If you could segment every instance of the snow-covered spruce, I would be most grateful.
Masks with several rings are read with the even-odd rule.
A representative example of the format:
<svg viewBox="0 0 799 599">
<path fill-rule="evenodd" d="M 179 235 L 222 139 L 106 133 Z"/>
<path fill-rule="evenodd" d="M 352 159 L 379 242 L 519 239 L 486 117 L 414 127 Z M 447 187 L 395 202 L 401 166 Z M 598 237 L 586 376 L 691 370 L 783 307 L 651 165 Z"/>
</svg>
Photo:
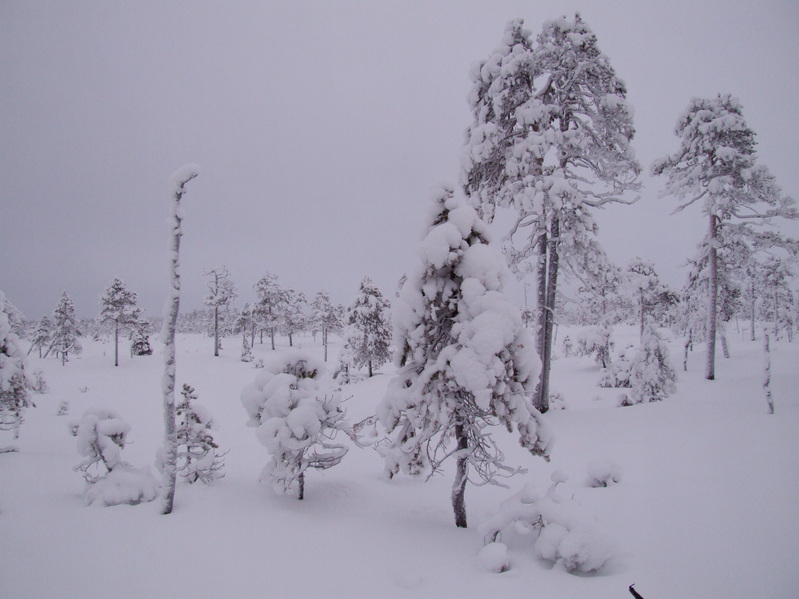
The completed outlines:
<svg viewBox="0 0 799 599">
<path fill-rule="evenodd" d="M 393 314 L 397 373 L 378 409 L 378 417 L 392 438 L 381 450 L 390 477 L 399 472 L 414 474 L 437 469 L 446 458 L 455 457 L 457 465 L 452 501 L 457 526 L 466 527 L 465 484 L 471 475 L 478 483 L 497 483 L 500 476 L 513 474 L 487 428 L 498 423 L 518 431 L 520 443 L 534 455 L 546 456 L 551 439 L 530 399 L 540 367 L 529 332 L 523 327 L 519 310 L 508 301 L 502 291 L 507 268 L 502 254 L 487 246 L 487 228 L 471 207 L 458 205 L 451 186 L 445 185 L 433 193 L 434 204 L 428 232 L 421 246 L 422 267 L 404 283 Z"/>
<path fill-rule="evenodd" d="M 30 376 L 26 355 L 23 350 L 18 336 L 12 329 L 12 322 L 6 309 L 0 309 L 0 431 L 12 430 L 15 438 L 19 438 L 19 431 L 23 422 L 24 412 L 31 404 L 29 390 L 34 383 Z M 0 308 L 11 306 L 2 291 L 0 291 Z"/>
<path fill-rule="evenodd" d="M 373 283 L 369 277 L 363 277 L 359 290 L 347 311 L 345 336 L 346 340 L 346 346 L 350 352 L 354 368 L 368 367 L 368 377 L 373 376 L 375 370 L 390 360 L 391 330 L 388 317 L 390 303 Z"/>
<path fill-rule="evenodd" d="M 611 364 L 611 352 L 614 344 L 611 339 L 612 332 L 609 326 L 594 326 L 580 331 L 575 337 L 576 346 L 575 350 L 575 354 L 579 356 L 593 356 L 597 364 L 602 368 L 608 368 Z"/>
<path fill-rule="evenodd" d="M 641 344 L 632 361 L 630 369 L 631 399 L 636 403 L 659 401 L 675 392 L 676 373 L 670 361 L 668 348 L 650 320 L 644 327 L 644 332 L 641 338 Z"/>
<path fill-rule="evenodd" d="M 326 469 L 338 464 L 349 449 L 345 445 L 334 443 L 337 432 L 347 429 L 339 394 L 320 396 L 319 380 L 323 372 L 323 364 L 301 350 L 291 350 L 271 358 L 253 382 L 241 392 L 241 401 L 249 417 L 247 425 L 258 429 L 255 434 L 271 455 L 270 461 L 263 470 L 262 479 L 269 479 L 276 490 L 290 493 L 296 480 L 298 488 L 298 499 L 304 499 L 305 473 L 308 468 Z"/>
<path fill-rule="evenodd" d="M 105 506 L 124 504 L 133 505 L 154 500 L 158 492 L 158 483 L 148 469 L 136 469 L 122 459 L 121 452 L 125 447 L 130 427 L 115 411 L 104 409 L 88 409 L 79 422 L 71 423 L 70 428 L 73 436 L 77 437 L 77 447 L 79 454 L 86 459 L 73 469 L 82 473 L 86 482 L 84 500 L 88 506 L 98 500 Z"/>
<path fill-rule="evenodd" d="M 53 314 L 52 322 L 51 341 L 48 351 L 45 353 L 45 357 L 52 351 L 61 356 L 62 365 L 66 363 L 69 354 L 81 354 L 82 348 L 79 340 L 80 332 L 73 302 L 65 290 L 58 305 Z"/>
<path fill-rule="evenodd" d="M 237 293 L 234 285 L 230 278 L 230 273 L 226 266 L 222 266 L 210 270 L 204 273 L 212 279 L 208 283 L 208 295 L 202 300 L 206 305 L 212 308 L 213 312 L 214 356 L 218 357 L 220 348 L 220 308 L 225 308 L 235 300 Z"/>
<path fill-rule="evenodd" d="M 598 386 L 604 388 L 631 388 L 630 378 L 633 358 L 635 354 L 635 348 L 631 345 L 620 352 L 614 359 L 609 368 L 605 369 L 599 381 Z"/>
<path fill-rule="evenodd" d="M 213 426 L 213 421 L 209 413 L 202 405 L 195 402 L 197 396 L 194 388 L 184 383 L 181 393 L 183 399 L 176 407 L 178 452 L 177 453 L 177 472 L 190 483 L 199 480 L 209 485 L 213 480 L 224 477 L 224 454 L 218 452 L 219 447 L 213 438 L 212 430 Z"/>
<path fill-rule="evenodd" d="M 557 489 L 558 485 L 567 481 L 568 477 L 560 471 L 555 471 L 551 477 L 552 485 L 543 497 L 539 496 L 532 484 L 526 484 L 522 490 L 500 504 L 499 511 L 480 526 L 479 533 L 487 546 L 500 541 L 503 531 L 510 529 L 534 533 L 534 549 L 538 557 L 553 563 L 560 563 L 567 571 L 587 573 L 600 570 L 613 558 L 614 552 L 610 544 L 598 531 L 595 518 L 583 510 L 579 504 L 560 495 Z"/>
</svg>

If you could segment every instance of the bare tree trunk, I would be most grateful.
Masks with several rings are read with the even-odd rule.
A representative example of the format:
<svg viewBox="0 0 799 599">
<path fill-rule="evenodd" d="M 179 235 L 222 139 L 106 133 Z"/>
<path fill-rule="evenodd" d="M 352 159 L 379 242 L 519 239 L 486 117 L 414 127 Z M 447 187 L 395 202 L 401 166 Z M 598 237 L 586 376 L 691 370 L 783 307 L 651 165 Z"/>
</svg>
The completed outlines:
<svg viewBox="0 0 799 599">
<path fill-rule="evenodd" d="M 751 295 L 750 314 L 751 318 L 751 341 L 756 341 L 755 328 L 755 281 L 754 276 L 751 276 L 751 285 L 750 289 Z"/>
<path fill-rule="evenodd" d="M 180 248 L 182 212 L 180 208 L 180 201 L 185 192 L 184 187 L 186 183 L 196 177 L 198 172 L 196 167 L 184 167 L 172 175 L 171 181 L 173 185 L 174 201 L 172 208 L 172 236 L 170 250 L 170 271 L 171 279 L 170 290 L 165 309 L 164 331 L 165 335 L 165 348 L 164 353 L 165 365 L 162 383 L 164 407 L 165 439 L 163 453 L 163 479 L 164 495 L 162 509 L 164 515 L 172 512 L 175 491 L 177 464 L 177 441 L 175 403 L 176 349 L 175 338 L 180 296 L 179 248 Z"/>
<path fill-rule="evenodd" d="M 707 380 L 715 380 L 715 351 L 716 339 L 717 305 L 718 284 L 716 239 L 717 225 L 717 218 L 714 214 L 709 216 L 710 238 L 709 269 L 708 304 L 707 345 L 705 376 Z"/>
<path fill-rule="evenodd" d="M 218 316 L 218 306 L 214 306 L 214 356 L 217 357 L 219 356 L 219 339 Z"/>
<path fill-rule="evenodd" d="M 547 257 L 548 239 L 545 230 L 538 240 L 537 280 L 538 286 L 537 292 L 538 308 L 538 334 L 537 343 L 539 356 L 543 365 L 545 357 L 545 346 L 547 334 L 547 320 L 546 316 L 547 296 Z M 548 407 L 548 396 L 544 394 L 544 373 L 543 366 L 533 399 L 534 407 L 543 413 Z"/>
<path fill-rule="evenodd" d="M 324 362 L 328 362 L 328 336 L 327 329 L 323 327 L 322 332 L 322 338 L 324 349 Z"/>
<path fill-rule="evenodd" d="M 550 378 L 556 296 L 557 282 L 559 263 L 558 245 L 559 229 L 559 221 L 553 218 L 551 236 L 548 245 L 548 262 L 546 284 L 545 325 L 545 335 L 543 341 L 542 368 L 540 381 L 541 389 L 538 397 L 539 405 L 535 406 L 542 414 L 549 410 Z"/>
<path fill-rule="evenodd" d="M 118 367 L 118 352 L 119 330 L 119 324 L 118 320 L 116 321 L 115 322 L 115 367 Z"/>
<path fill-rule="evenodd" d="M 272 329 L 270 329 L 271 344 L 271 348 L 274 352 L 275 348 L 275 330 L 273 327 Z"/>
<path fill-rule="evenodd" d="M 467 523 L 465 503 L 465 486 L 467 481 L 468 469 L 468 457 L 464 454 L 468 447 L 468 439 L 465 432 L 464 423 L 460 422 L 455 425 L 455 435 L 458 449 L 461 453 L 457 456 L 456 475 L 452 490 L 452 503 L 454 512 L 456 527 L 467 528 Z"/>
<path fill-rule="evenodd" d="M 763 386 L 764 392 L 768 406 L 769 414 L 774 414 L 774 405 L 770 385 L 770 374 L 771 360 L 770 351 L 769 336 L 766 332 L 764 335 L 764 359 Z"/>
<path fill-rule="evenodd" d="M 299 487 L 298 492 L 298 500 L 303 500 L 304 496 L 305 480 L 304 471 L 299 474 L 298 479 L 298 483 Z"/>
</svg>

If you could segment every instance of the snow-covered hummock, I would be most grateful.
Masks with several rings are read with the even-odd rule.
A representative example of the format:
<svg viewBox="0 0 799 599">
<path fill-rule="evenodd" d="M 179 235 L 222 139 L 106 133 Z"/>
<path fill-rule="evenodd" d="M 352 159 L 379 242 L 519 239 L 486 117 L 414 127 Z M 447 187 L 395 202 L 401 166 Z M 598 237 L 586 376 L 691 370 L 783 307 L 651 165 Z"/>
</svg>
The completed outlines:
<svg viewBox="0 0 799 599">
<path fill-rule="evenodd" d="M 560 563 L 566 570 L 586 573 L 601 570 L 614 556 L 615 552 L 611 544 L 599 531 L 594 517 L 588 513 L 577 503 L 558 492 L 557 486 L 567 482 L 568 478 L 563 472 L 557 470 L 551 475 L 552 485 L 542 498 L 531 483 L 526 484 L 522 490 L 502 502 L 497 513 L 482 524 L 478 532 L 490 546 L 507 528 L 514 527 L 518 530 L 533 533 L 535 553 L 541 558 L 553 563 Z"/>
<path fill-rule="evenodd" d="M 0 430 L 15 430 L 14 436 L 18 438 L 24 410 L 30 405 L 29 396 L 29 390 L 33 385 L 34 381 L 29 375 L 29 369 L 25 353 L 22 348 L 19 338 L 13 330 L 12 318 L 9 317 L 9 312 L 13 314 L 16 309 L 8 301 L 0 290 Z"/>
<path fill-rule="evenodd" d="M 529 399 L 541 367 L 531 337 L 522 324 L 519 310 L 505 298 L 501 288 L 507 271 L 503 256 L 487 245 L 488 235 L 485 225 L 471 207 L 458 205 L 451 186 L 445 185 L 433 193 L 434 208 L 429 231 L 420 248 L 422 267 L 403 284 L 393 312 L 395 360 L 398 371 L 378 409 L 378 416 L 389 433 L 395 433 L 390 446 L 382 448 L 389 474 L 401 472 L 416 474 L 428 467 L 427 456 L 442 448 L 432 439 L 441 432 L 445 437 L 451 434 L 457 414 L 465 414 L 474 435 L 483 443 L 491 444 L 481 431 L 487 425 L 499 421 L 510 430 L 516 428 L 522 445 L 534 454 L 546 455 L 551 439 Z M 478 458 L 479 450 L 469 459 L 492 461 L 488 455 Z"/>
<path fill-rule="evenodd" d="M 72 423 L 70 427 L 73 435 L 77 438 L 78 453 L 86 459 L 74 468 L 82 473 L 87 483 L 84 493 L 84 501 L 88 505 L 97 501 L 106 506 L 125 504 L 133 505 L 154 500 L 158 493 L 158 484 L 148 468 L 138 469 L 122 460 L 121 452 L 128 441 L 127 436 L 131 427 L 113 410 L 94 408 L 86 411 L 80 421 Z"/>
<path fill-rule="evenodd" d="M 347 452 L 348 447 L 330 442 L 343 426 L 344 412 L 340 409 L 340 395 L 319 396 L 319 379 L 325 370 L 322 363 L 301 350 L 285 352 L 269 360 L 253 382 L 242 391 L 240 399 L 249 417 L 247 425 L 258 429 L 255 434 L 271 455 L 271 460 L 263 470 L 262 479 L 270 480 L 278 491 L 290 492 L 293 483 L 309 468 L 325 469 L 338 464 Z"/>
</svg>

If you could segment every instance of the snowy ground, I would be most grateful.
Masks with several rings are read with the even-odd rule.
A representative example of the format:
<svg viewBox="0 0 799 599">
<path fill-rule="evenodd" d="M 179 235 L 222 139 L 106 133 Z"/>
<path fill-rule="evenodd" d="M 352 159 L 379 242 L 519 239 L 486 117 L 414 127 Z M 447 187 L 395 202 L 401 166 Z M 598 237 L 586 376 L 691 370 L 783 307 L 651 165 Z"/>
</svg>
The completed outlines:
<svg viewBox="0 0 799 599">
<path fill-rule="evenodd" d="M 323 473 L 309 472 L 304 501 L 276 494 L 257 479 L 268 455 L 249 427 L 238 395 L 259 371 L 238 360 L 240 340 L 226 339 L 221 358 L 212 357 L 212 340 L 197 336 L 178 336 L 178 383 L 189 382 L 219 424 L 215 437 L 226 454 L 226 477 L 211 486 L 179 484 L 173 515 L 160 516 L 158 503 L 107 508 L 82 505 L 83 479 L 71 469 L 81 460 L 66 425 L 91 405 L 115 409 L 133 426 L 124 458 L 136 466 L 152 465 L 162 434 L 160 383 L 162 356 L 129 358 L 122 347 L 120 367 L 113 368 L 113 345 L 86 341 L 84 354 L 62 367 L 58 360 L 31 358 L 31 367 L 44 369 L 51 392 L 34 397 L 38 408 L 29 410 L 16 453 L 0 454 L 0 598 L 82 597 L 181 598 L 228 597 L 440 597 L 621 598 L 631 583 L 647 599 L 797 597 L 799 587 L 799 343 L 776 342 L 771 372 L 777 413 L 769 416 L 761 387 L 762 346 L 733 333 L 730 359 L 718 358 L 716 382 L 702 380 L 703 348 L 690 355 L 688 372 L 682 372 L 682 348 L 678 340 L 672 344 L 672 360 L 679 373 L 677 394 L 662 403 L 615 408 L 618 391 L 597 388 L 599 371 L 590 358 L 558 358 L 553 365 L 553 390 L 563 393 L 569 409 L 545 415 L 557 438 L 550 463 L 529 457 L 509 437 L 503 445 L 510 464 L 527 466 L 529 472 L 510 481 L 511 489 L 467 487 L 468 530 L 455 529 L 449 501 L 452 469 L 429 481 L 401 478 L 390 481 L 382 475 L 382 461 L 374 450 L 352 448 L 340 465 Z M 598 575 L 576 576 L 535 558 L 529 535 L 506 534 L 512 569 L 499 575 L 480 569 L 478 526 L 496 511 L 500 501 L 531 481 L 543 492 L 556 468 L 569 474 L 566 491 L 597 519 L 597 525 L 615 546 L 615 560 Z M 345 388 L 348 416 L 354 422 L 373 413 L 393 369 L 386 365 L 376 377 Z M 584 486 L 589 462 L 608 458 L 623 470 L 622 482 L 606 489 Z M 616 349 L 637 340 L 634 330 L 616 334 Z M 321 357 L 321 350 L 309 336 L 298 342 Z M 69 400 L 70 415 L 56 416 L 60 401 Z M 255 346 L 256 360 L 271 353 L 266 344 Z M 0 433 L 0 447 L 11 443 L 10 433 Z"/>
</svg>

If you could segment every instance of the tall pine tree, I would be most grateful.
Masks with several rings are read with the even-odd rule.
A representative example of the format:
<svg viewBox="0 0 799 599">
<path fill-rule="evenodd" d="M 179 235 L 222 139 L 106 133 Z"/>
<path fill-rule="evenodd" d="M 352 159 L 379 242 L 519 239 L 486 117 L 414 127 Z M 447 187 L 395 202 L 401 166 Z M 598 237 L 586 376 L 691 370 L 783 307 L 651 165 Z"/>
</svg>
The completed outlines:
<svg viewBox="0 0 799 599">
<path fill-rule="evenodd" d="M 115 359 L 115 366 L 119 366 L 119 354 L 118 349 L 120 329 L 134 325 L 139 315 L 135 310 L 137 299 L 137 294 L 128 290 L 124 283 L 119 278 L 115 278 L 100 299 L 101 306 L 100 323 L 112 323 L 114 327 Z"/>
<path fill-rule="evenodd" d="M 362 280 L 359 290 L 347 312 L 347 343 L 352 353 L 353 362 L 356 369 L 367 365 L 369 377 L 373 376 L 374 370 L 390 360 L 389 348 L 391 341 L 391 331 L 388 320 L 389 302 L 372 282 L 368 276 Z"/>
</svg>

